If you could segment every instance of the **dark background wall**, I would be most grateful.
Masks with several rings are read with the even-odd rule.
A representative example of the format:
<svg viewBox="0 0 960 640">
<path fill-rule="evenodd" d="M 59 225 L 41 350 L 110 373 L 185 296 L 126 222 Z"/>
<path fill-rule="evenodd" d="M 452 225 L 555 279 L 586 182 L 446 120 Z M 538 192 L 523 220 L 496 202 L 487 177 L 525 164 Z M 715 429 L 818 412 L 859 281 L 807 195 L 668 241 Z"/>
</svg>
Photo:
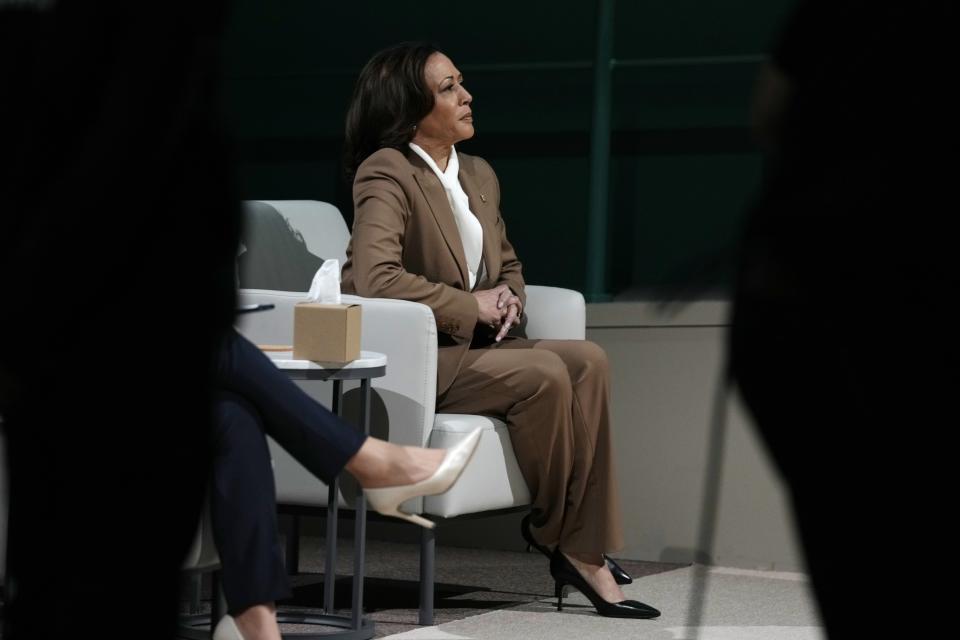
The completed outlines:
<svg viewBox="0 0 960 640">
<path fill-rule="evenodd" d="M 503 213 L 530 282 L 583 289 L 586 281 L 590 127 L 593 99 L 592 73 L 597 15 L 596 3 L 588 1 L 492 0 L 482 3 L 374 1 L 337 2 L 240 0 L 236 5 L 226 44 L 228 112 L 238 139 L 241 196 L 251 199 L 317 199 L 335 203 L 351 223 L 350 191 L 340 178 L 339 167 L 344 113 L 360 66 L 377 49 L 404 40 L 427 39 L 447 52 L 465 75 L 465 84 L 473 94 L 477 136 L 460 148 L 488 159 L 501 178 Z M 791 2 L 784 0 L 618 0 L 615 11 L 613 91 L 613 120 L 607 291 L 621 299 L 650 297 L 662 285 L 694 280 L 713 287 L 705 295 L 720 294 L 731 273 L 728 251 L 737 236 L 740 219 L 760 176 L 760 160 L 747 131 L 749 99 L 757 68 Z"/>
</svg>

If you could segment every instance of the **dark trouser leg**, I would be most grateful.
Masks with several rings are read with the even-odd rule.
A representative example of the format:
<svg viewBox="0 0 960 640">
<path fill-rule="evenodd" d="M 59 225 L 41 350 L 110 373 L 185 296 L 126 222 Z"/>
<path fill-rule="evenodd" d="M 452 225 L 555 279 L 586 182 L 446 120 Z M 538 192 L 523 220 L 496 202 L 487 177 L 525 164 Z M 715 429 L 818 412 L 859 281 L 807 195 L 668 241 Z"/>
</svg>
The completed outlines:
<svg viewBox="0 0 960 640">
<path fill-rule="evenodd" d="M 250 404 L 240 397 L 225 393 L 218 398 L 216 406 L 214 436 L 215 457 L 212 477 L 210 502 L 214 536 L 222 563 L 222 582 L 230 614 L 236 614 L 254 604 L 261 604 L 289 597 L 291 593 L 284 565 L 278 532 L 273 471 L 260 417 Z"/>
<path fill-rule="evenodd" d="M 311 398 L 292 382 L 254 345 L 234 331 L 230 331 L 221 350 L 217 370 L 218 386 L 247 400 L 259 414 L 265 432 L 317 477 L 328 483 L 336 476 L 359 449 L 366 437 Z"/>
</svg>

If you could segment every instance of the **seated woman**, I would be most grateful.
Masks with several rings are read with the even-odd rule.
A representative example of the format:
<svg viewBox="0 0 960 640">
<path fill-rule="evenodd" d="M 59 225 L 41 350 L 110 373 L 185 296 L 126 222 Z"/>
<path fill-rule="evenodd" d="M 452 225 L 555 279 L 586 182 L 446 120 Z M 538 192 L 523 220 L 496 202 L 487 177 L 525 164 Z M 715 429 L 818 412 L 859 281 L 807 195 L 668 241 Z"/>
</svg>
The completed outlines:
<svg viewBox="0 0 960 640">
<path fill-rule="evenodd" d="M 533 520 L 524 521 L 524 538 L 548 555 L 560 602 L 563 584 L 570 584 L 588 596 L 601 616 L 647 618 L 659 615 L 657 609 L 625 598 L 618 584 L 631 580 L 619 568 L 617 581 L 603 553 L 623 546 L 611 448 L 608 401 L 608 365 L 604 351 L 589 341 L 533 340 L 509 333 L 522 316 L 525 298 L 521 264 L 507 237 L 500 209 L 499 183 L 491 167 L 480 158 L 458 153 L 454 145 L 473 136 L 472 99 L 451 59 L 428 44 L 405 43 L 375 54 L 360 74 L 346 120 L 346 170 L 352 175 L 355 210 L 353 233 L 342 275 L 344 291 L 362 296 L 407 299 L 432 307 L 438 332 L 437 411 L 496 415 L 506 420 L 521 471 L 533 496 Z"/>
<path fill-rule="evenodd" d="M 278 536 L 273 471 L 265 436 L 266 433 L 317 477 L 328 483 L 345 468 L 365 491 L 369 506 L 382 514 L 405 517 L 396 507 L 412 497 L 443 493 L 453 485 L 469 460 L 479 440 L 480 429 L 449 451 L 399 446 L 367 436 L 347 424 L 304 393 L 254 345 L 231 330 L 220 350 L 216 373 L 220 392 L 215 409 L 214 458 L 210 505 L 213 532 L 221 562 L 223 587 L 229 614 L 217 624 L 213 640 L 280 640 L 274 602 L 291 595 Z"/>
</svg>

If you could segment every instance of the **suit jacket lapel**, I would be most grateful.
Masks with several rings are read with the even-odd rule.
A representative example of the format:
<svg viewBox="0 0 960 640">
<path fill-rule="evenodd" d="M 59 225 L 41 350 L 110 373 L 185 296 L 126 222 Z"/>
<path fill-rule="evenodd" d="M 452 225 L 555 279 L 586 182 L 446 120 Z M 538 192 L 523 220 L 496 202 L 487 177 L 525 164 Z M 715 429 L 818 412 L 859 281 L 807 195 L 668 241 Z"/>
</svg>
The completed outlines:
<svg viewBox="0 0 960 640">
<path fill-rule="evenodd" d="M 430 167 L 417 155 L 411 151 L 406 154 L 414 168 L 414 177 L 417 181 L 447 245 L 452 254 L 460 274 L 464 290 L 469 290 L 469 279 L 462 242 L 456 222 L 444 189 L 439 180 Z"/>
<path fill-rule="evenodd" d="M 476 176 L 461 162 L 459 177 L 461 185 L 468 197 L 470 209 L 480 222 L 483 230 L 483 258 L 486 268 L 488 280 L 493 283 L 499 275 L 500 263 L 499 235 L 496 230 L 496 212 L 491 203 L 481 196 L 481 192 L 476 182 Z"/>
</svg>

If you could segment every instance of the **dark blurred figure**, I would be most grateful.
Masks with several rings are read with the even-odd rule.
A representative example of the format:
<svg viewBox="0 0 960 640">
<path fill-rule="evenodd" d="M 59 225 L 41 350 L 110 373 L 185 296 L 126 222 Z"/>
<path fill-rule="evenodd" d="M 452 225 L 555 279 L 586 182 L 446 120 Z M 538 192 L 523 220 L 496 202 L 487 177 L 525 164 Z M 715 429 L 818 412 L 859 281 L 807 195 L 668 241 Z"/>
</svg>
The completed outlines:
<svg viewBox="0 0 960 640">
<path fill-rule="evenodd" d="M 756 104 L 757 126 L 770 155 L 769 174 L 743 239 L 731 337 L 731 370 L 788 487 L 815 592 L 830 638 L 923 637 L 931 617 L 944 613 L 954 571 L 947 559 L 958 537 L 943 510 L 954 501 L 952 486 L 956 456 L 949 443 L 956 428 L 957 328 L 949 309 L 958 289 L 955 237 L 947 228 L 957 209 L 956 57 L 957 5 L 953 0 L 869 1 L 827 0 L 800 3 L 789 21 L 762 78 Z"/>
<path fill-rule="evenodd" d="M 217 90 L 219 41 L 226 10 L 223 2 L 107 2 L 13 0 L 0 2 L 0 291 L 3 297 L 0 318 L 0 407 L 7 441 L 10 499 L 3 639 L 89 637 L 105 638 L 171 638 L 175 629 L 180 565 L 195 531 L 209 473 L 212 352 L 223 330 L 231 324 L 238 217 L 224 136 L 220 132 Z"/>
</svg>

